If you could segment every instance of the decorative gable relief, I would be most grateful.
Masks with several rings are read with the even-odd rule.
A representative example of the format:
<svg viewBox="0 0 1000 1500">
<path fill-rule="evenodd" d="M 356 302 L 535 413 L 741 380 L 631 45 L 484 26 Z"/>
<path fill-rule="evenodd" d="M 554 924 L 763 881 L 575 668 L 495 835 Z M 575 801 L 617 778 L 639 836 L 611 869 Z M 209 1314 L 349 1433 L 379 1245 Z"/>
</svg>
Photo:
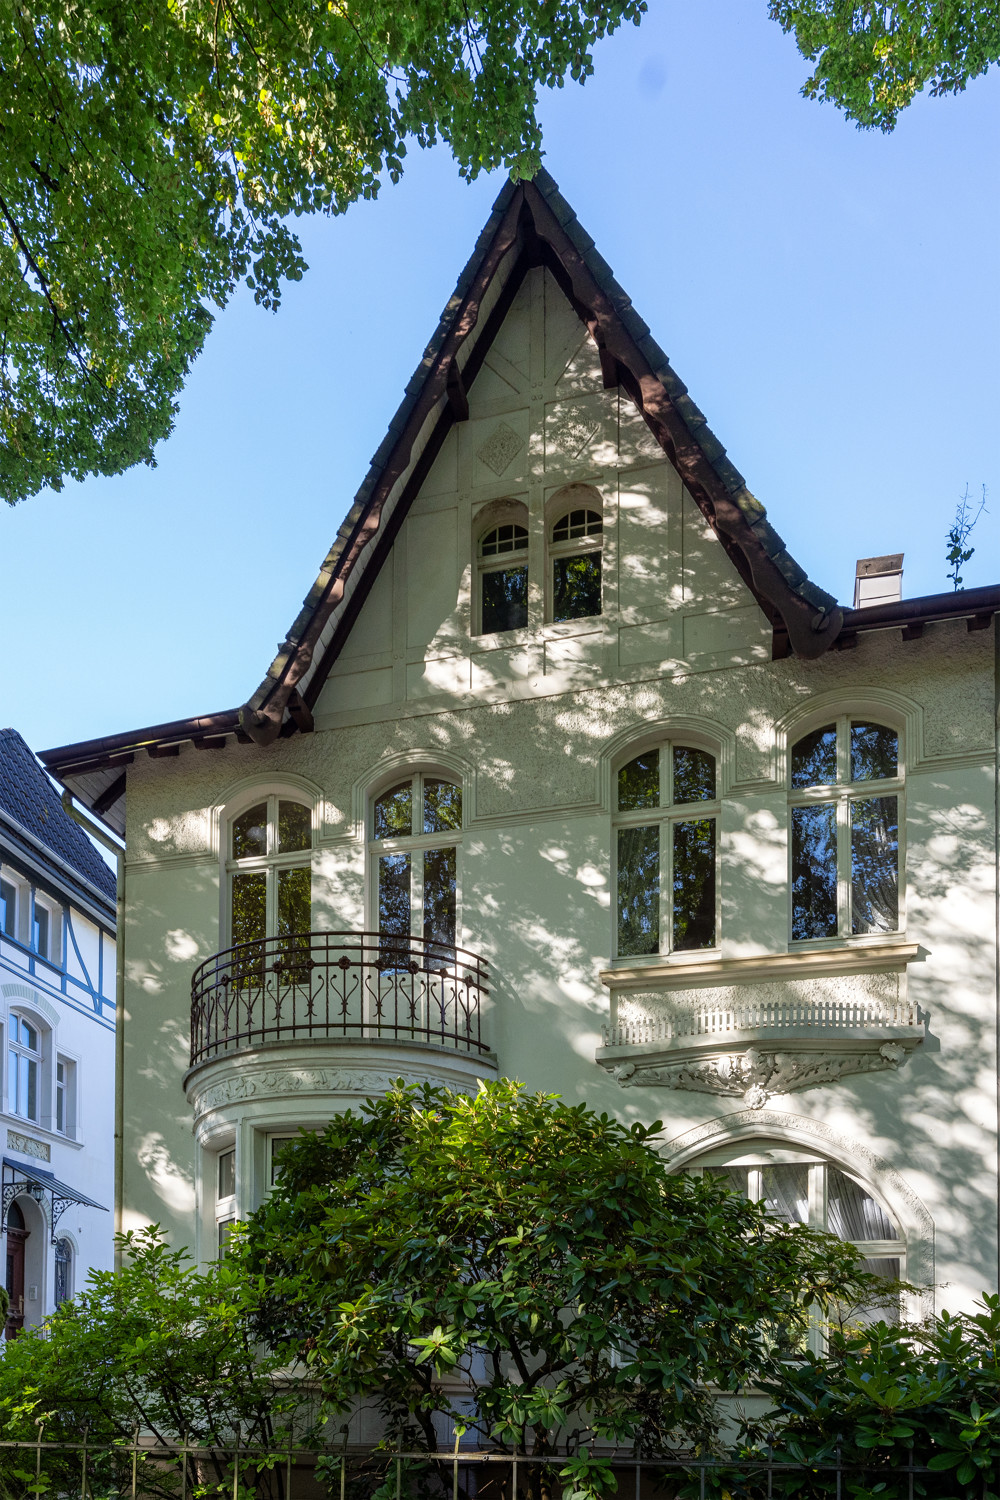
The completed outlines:
<svg viewBox="0 0 1000 1500">
<path fill-rule="evenodd" d="M 749 1108 L 761 1109 L 771 1096 L 831 1084 L 853 1074 L 897 1069 L 924 1037 L 924 1019 L 917 1006 L 906 999 L 905 961 L 917 954 L 914 946 L 898 945 L 895 956 L 875 948 L 847 950 L 840 962 L 869 967 L 839 974 L 828 972 L 837 957 L 831 951 L 782 956 L 768 960 L 734 960 L 719 969 L 759 971 L 761 982 L 684 987 L 684 965 L 662 974 L 662 988 L 636 988 L 641 971 L 610 971 L 602 976 L 611 989 L 614 1023 L 607 1029 L 596 1059 L 622 1087 L 659 1086 L 742 1098 Z M 807 970 L 811 963 L 822 971 L 795 977 L 780 970 L 798 959 Z"/>
<path fill-rule="evenodd" d="M 477 451 L 478 458 L 498 477 L 502 476 L 514 458 L 524 445 L 522 439 L 508 424 L 500 422 Z"/>
</svg>

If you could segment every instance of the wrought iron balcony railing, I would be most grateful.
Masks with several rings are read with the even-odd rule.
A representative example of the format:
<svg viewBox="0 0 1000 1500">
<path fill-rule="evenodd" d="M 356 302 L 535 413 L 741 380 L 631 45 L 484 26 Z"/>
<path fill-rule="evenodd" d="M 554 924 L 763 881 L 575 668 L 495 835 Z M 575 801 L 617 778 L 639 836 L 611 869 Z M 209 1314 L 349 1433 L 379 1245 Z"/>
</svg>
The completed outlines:
<svg viewBox="0 0 1000 1500">
<path fill-rule="evenodd" d="M 480 1001 L 487 993 L 487 963 L 474 953 L 431 940 L 367 932 L 318 932 L 246 942 L 214 955 L 197 968 L 192 979 L 191 1066 L 231 1052 L 302 1039 L 341 1040 L 375 1038 L 426 1043 L 468 1053 L 486 1053 L 489 1049 L 481 1036 Z"/>
</svg>

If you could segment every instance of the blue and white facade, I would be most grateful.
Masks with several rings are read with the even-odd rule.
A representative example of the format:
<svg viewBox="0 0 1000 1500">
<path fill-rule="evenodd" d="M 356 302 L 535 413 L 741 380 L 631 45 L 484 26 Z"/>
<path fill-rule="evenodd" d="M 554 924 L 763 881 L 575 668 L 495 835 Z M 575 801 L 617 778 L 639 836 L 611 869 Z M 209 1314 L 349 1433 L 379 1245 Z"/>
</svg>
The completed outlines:
<svg viewBox="0 0 1000 1500">
<path fill-rule="evenodd" d="M 5 1283 L 12 1300 L 5 1335 L 39 1324 L 82 1284 L 90 1268 L 110 1268 L 113 1256 L 115 954 L 115 875 L 76 823 L 65 814 L 58 795 L 21 736 L 11 728 L 0 730 L 0 1017 L 3 1027 L 4 1062 L 0 1111 L 0 1154 L 2 1158 L 2 1225 Z"/>
</svg>

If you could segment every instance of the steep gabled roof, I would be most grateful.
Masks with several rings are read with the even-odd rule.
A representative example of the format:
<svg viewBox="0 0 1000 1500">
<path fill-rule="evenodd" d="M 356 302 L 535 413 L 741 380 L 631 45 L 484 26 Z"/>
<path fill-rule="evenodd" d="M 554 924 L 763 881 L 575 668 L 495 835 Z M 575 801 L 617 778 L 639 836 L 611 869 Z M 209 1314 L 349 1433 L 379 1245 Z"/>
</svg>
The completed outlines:
<svg viewBox="0 0 1000 1500">
<path fill-rule="evenodd" d="M 26 834 L 31 845 L 42 845 L 113 904 L 116 896 L 116 877 L 80 828 L 64 811 L 58 794 L 20 734 L 11 727 L 0 730 L 0 827 L 6 825 L 15 836 Z M 58 866 L 50 862 L 56 873 L 53 878 L 58 879 Z"/>
<path fill-rule="evenodd" d="M 640 412 L 772 625 L 775 654 L 816 658 L 840 642 L 851 644 L 857 630 L 905 625 L 912 633 L 915 621 L 968 616 L 987 622 L 1000 603 L 1000 588 L 905 601 L 888 610 L 844 610 L 798 567 L 674 370 L 547 171 L 528 182 L 504 185 L 366 476 L 304 603 L 261 684 L 243 707 L 65 746 L 41 754 L 48 769 L 120 833 L 124 827 L 125 766 L 142 750 L 153 756 L 174 756 L 184 741 L 206 749 L 223 746 L 227 735 L 262 745 L 312 726 L 312 708 L 409 509 L 452 426 L 468 416 L 467 394 L 526 273 L 536 265 L 549 268 L 599 348 L 605 387 L 621 386 Z"/>
</svg>

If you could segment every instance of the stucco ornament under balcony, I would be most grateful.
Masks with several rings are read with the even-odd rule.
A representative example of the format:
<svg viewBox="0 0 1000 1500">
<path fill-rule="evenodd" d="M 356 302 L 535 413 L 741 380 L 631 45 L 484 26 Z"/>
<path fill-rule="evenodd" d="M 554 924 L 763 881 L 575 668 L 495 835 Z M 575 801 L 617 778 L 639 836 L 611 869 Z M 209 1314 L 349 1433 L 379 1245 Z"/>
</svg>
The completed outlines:
<svg viewBox="0 0 1000 1500">
<path fill-rule="evenodd" d="M 916 944 L 845 947 L 745 959 L 669 963 L 605 970 L 600 977 L 612 992 L 612 1020 L 595 1058 L 624 1087 L 652 1085 L 741 1098 L 750 1109 L 761 1109 L 771 1096 L 832 1084 L 848 1075 L 897 1069 L 925 1036 L 925 1019 L 917 1005 L 906 998 L 906 966 L 921 952 Z"/>
</svg>

